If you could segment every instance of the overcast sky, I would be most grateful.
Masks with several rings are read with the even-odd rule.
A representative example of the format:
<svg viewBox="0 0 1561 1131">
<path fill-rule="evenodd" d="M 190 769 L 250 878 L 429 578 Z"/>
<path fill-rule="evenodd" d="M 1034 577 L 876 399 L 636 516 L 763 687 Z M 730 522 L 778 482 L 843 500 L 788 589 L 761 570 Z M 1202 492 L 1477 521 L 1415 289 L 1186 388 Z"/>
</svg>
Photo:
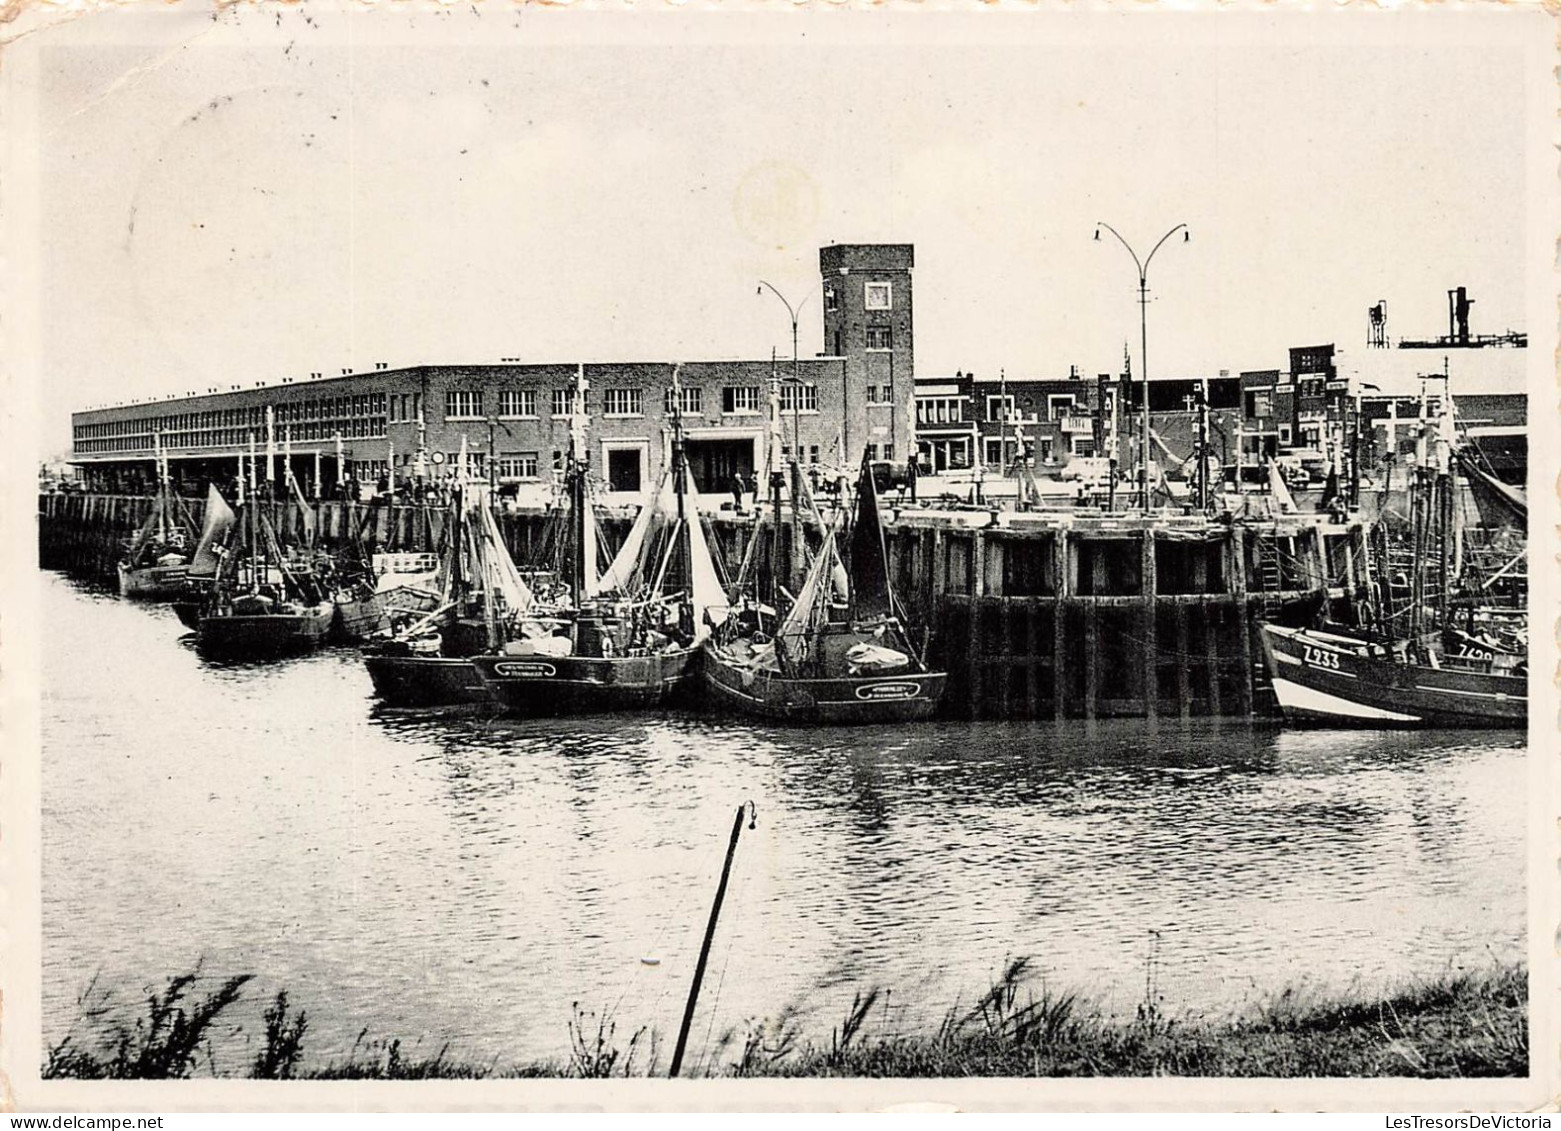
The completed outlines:
<svg viewBox="0 0 1561 1131">
<path fill-rule="evenodd" d="M 1137 356 L 1136 268 L 1118 244 L 1090 240 L 1102 218 L 1145 252 L 1165 229 L 1186 221 L 1193 240 L 1167 244 L 1151 266 L 1150 375 L 1284 366 L 1287 346 L 1330 340 L 1362 346 L 1368 304 L 1385 297 L 1394 337 L 1444 333 L 1448 287 L 1470 287 L 1477 333 L 1524 327 L 1525 68 L 1517 21 L 1133 16 L 884 20 L 829 12 L 762 18 L 643 13 L 632 19 L 501 9 L 332 15 L 304 3 L 284 10 L 231 8 L 222 16 L 106 13 L 52 33 L 41 57 L 44 435 L 64 446 L 70 410 L 96 402 L 389 363 L 686 359 L 789 355 L 789 322 L 779 301 L 755 291 L 760 277 L 801 301 L 803 353 L 821 349 L 816 248 L 830 242 L 914 242 L 917 373 L 1055 375 L 1116 369 L 1126 341 Z"/>
</svg>

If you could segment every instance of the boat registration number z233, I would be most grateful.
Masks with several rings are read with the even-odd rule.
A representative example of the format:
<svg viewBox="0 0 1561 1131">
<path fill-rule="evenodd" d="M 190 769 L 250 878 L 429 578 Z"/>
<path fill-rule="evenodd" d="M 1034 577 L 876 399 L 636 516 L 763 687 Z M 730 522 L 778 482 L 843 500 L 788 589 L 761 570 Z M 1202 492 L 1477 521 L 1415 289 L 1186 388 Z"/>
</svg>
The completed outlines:
<svg viewBox="0 0 1561 1131">
<path fill-rule="evenodd" d="M 1303 644 L 1303 655 L 1304 661 L 1307 665 L 1334 670 L 1340 670 L 1340 659 L 1338 654 L 1327 650 L 1315 647 L 1309 644 Z"/>
<path fill-rule="evenodd" d="M 901 700 L 915 698 L 921 691 L 921 685 L 915 682 L 898 681 L 872 684 L 856 687 L 855 694 L 858 699 L 870 701 Z"/>
<path fill-rule="evenodd" d="M 516 678 L 548 678 L 557 674 L 556 666 L 548 663 L 535 661 L 505 661 L 494 665 L 494 672 L 501 676 Z"/>
</svg>

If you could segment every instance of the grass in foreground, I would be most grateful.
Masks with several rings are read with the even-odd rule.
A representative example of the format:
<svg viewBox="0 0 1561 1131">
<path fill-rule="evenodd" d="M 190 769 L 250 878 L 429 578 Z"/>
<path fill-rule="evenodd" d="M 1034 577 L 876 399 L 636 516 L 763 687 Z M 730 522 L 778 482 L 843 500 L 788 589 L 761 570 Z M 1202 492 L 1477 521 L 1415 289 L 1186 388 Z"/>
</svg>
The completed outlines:
<svg viewBox="0 0 1561 1131">
<path fill-rule="evenodd" d="M 883 1033 L 885 993 L 860 994 L 826 1043 L 802 1040 L 790 1015 L 752 1024 L 739 1046 L 732 1033 L 718 1047 L 705 1074 L 733 1076 L 926 1077 L 992 1076 L 1519 1077 L 1528 1075 L 1527 972 L 1521 965 L 1447 975 L 1371 1000 L 1309 1001 L 1291 990 L 1234 1021 L 1167 1017 L 1148 993 L 1133 1020 L 1110 1018 L 1077 996 L 1026 989 L 1029 961 L 1019 958 L 970 1010 L 951 1010 L 935 1032 L 911 1035 Z M 264 1047 L 241 1072 L 221 1072 L 209 1039 L 218 1018 L 237 1003 L 250 976 L 230 977 L 199 1001 L 191 997 L 198 975 L 184 975 L 148 997 L 146 1014 L 130 1024 L 108 1021 L 109 1010 L 85 1005 L 72 1031 L 50 1048 L 42 1071 L 45 1078 L 184 1078 L 204 1067 L 209 1074 L 278 1079 L 387 1079 L 657 1076 L 665 1073 L 658 1035 L 642 1027 L 620 1042 L 615 1022 L 574 1007 L 569 1060 L 505 1066 L 451 1060 L 443 1047 L 433 1057 L 408 1055 L 399 1040 L 366 1042 L 364 1032 L 345 1060 L 310 1066 L 303 1061 L 309 1018 L 280 993 L 262 1014 Z M 92 1035 L 85 1044 L 75 1031 L 83 1023 Z"/>
</svg>

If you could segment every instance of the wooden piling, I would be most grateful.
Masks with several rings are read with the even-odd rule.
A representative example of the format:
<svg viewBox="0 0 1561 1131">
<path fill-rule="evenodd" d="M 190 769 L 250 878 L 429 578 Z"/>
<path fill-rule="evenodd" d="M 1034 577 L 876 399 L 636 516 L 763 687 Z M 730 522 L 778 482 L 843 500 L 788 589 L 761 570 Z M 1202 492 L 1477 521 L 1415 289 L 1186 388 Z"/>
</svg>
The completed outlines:
<svg viewBox="0 0 1561 1131">
<path fill-rule="evenodd" d="M 1141 547 L 1141 576 L 1142 588 L 1141 641 L 1144 685 L 1143 701 L 1145 716 L 1153 720 L 1158 712 L 1158 667 L 1159 657 L 1157 623 L 1157 575 L 1154 532 L 1152 527 L 1145 526 Z"/>
</svg>

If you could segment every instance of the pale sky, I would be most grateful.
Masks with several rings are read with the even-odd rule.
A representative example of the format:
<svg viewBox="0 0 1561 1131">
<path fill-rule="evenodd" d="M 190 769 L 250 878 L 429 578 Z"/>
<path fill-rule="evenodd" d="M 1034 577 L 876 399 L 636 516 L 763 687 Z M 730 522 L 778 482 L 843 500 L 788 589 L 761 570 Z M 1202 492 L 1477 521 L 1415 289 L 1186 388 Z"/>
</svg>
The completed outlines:
<svg viewBox="0 0 1561 1131">
<path fill-rule="evenodd" d="M 1133 15 L 884 19 L 826 11 L 765 17 L 642 12 L 630 17 L 466 7 L 441 16 L 380 9 L 348 17 L 306 4 L 223 14 L 106 13 L 53 32 L 41 54 L 42 423 L 47 448 L 67 446 L 69 410 L 93 403 L 390 363 L 654 360 L 790 355 L 789 319 L 759 278 L 801 300 L 803 354 L 820 350 L 817 248 L 828 241 L 915 243 L 917 372 L 1050 376 L 1117 368 L 1125 341 L 1138 353 L 1137 270 L 1118 244 L 1090 240 L 1100 218 L 1145 251 L 1172 224 L 1189 223 L 1193 240 L 1167 244 L 1151 267 L 1150 376 L 1285 366 L 1287 346 L 1332 340 L 1360 348 L 1369 304 L 1385 297 L 1394 337 L 1444 333 L 1448 287 L 1470 287 L 1476 333 L 1525 327 L 1525 69 L 1518 33 L 1549 28 L 1506 19 L 1178 17 Z"/>
</svg>

